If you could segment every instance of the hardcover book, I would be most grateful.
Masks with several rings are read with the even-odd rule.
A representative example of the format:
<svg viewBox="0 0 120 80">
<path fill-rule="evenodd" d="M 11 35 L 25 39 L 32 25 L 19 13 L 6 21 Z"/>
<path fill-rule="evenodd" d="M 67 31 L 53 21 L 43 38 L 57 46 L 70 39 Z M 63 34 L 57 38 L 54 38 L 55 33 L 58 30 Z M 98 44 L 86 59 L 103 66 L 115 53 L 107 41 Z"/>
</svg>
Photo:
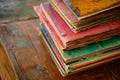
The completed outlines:
<svg viewBox="0 0 120 80">
<path fill-rule="evenodd" d="M 101 41 L 108 39 L 112 36 L 119 34 L 120 34 L 120 21 L 116 21 L 102 25 L 94 27 L 94 28 L 81 32 L 77 33 L 74 33 L 63 20 L 55 11 L 50 5 L 45 3 L 44 5 L 43 3 L 41 7 L 38 7 L 40 6 L 34 7 L 34 8 L 37 13 L 39 16 L 41 21 L 45 21 L 43 22 L 47 25 L 49 24 L 52 26 L 46 26 L 47 29 L 51 35 L 51 36 L 55 36 L 51 38 L 55 39 L 58 42 L 61 49 L 62 50 L 70 50 L 75 48 L 82 47 L 91 43 Z M 42 11 L 41 9 L 42 7 Z M 58 40 L 59 39 L 61 40 Z"/>
<path fill-rule="evenodd" d="M 81 5 L 81 6 L 78 6 L 80 4 L 76 5 L 78 1 L 79 4 L 80 2 L 78 0 L 72 1 L 73 4 L 75 4 L 76 6 L 75 7 L 78 6 L 77 9 L 79 9 L 79 10 L 75 10 L 74 8 L 73 10 L 70 9 L 69 6 L 66 5 L 65 3 L 68 3 L 69 1 L 65 2 L 66 0 L 49 0 L 50 3 L 52 6 L 59 14 L 64 20 L 67 24 L 74 32 L 79 32 L 79 31 L 82 31 L 86 29 L 88 29 L 104 23 L 111 22 L 113 21 L 116 20 L 116 19 L 119 20 L 120 19 L 120 1 L 118 0 L 114 2 L 111 1 L 109 2 L 109 0 L 104 0 L 105 1 L 110 3 L 107 3 L 107 5 L 105 5 L 105 3 L 103 4 L 103 6 L 93 7 L 95 4 L 92 3 L 91 0 L 88 1 L 88 0 L 82 1 L 82 3 L 81 4 L 85 5 L 86 4 L 86 5 L 91 5 L 91 7 L 90 6 L 83 6 Z M 76 14 L 78 11 L 81 11 L 81 9 L 84 9 L 86 7 L 88 8 L 89 7 L 90 9 L 92 9 L 91 12 L 89 13 L 85 11 L 86 9 L 85 10 L 82 10 L 82 15 L 81 14 Z M 100 0 L 100 1 L 96 1 L 96 4 L 99 3 L 102 5 L 101 3 L 102 3 L 103 0 Z M 92 10 L 96 8 L 99 8 L 100 9 L 94 12 L 94 11 L 92 11 Z M 90 2 L 90 4 L 85 2 Z M 79 9 L 81 7 L 81 9 Z M 86 12 L 84 13 L 84 11 Z M 95 1 L 92 1 L 95 2 Z M 81 0 L 80 0 L 81 1 Z M 96 5 L 97 6 L 97 5 Z M 81 6 L 82 6 L 82 7 Z M 99 7 L 100 7 L 100 8 Z M 92 9 L 93 8 L 93 9 Z"/>
<path fill-rule="evenodd" d="M 99 13 L 99 12 L 104 10 L 107 9 L 108 9 L 120 3 L 120 0 L 62 0 L 68 7 L 69 8 L 73 11 L 73 12 L 77 17 L 77 13 L 79 16 L 78 17 L 92 14 Z"/>
<path fill-rule="evenodd" d="M 60 55 L 66 64 L 76 61 L 77 61 L 89 58 L 90 57 L 98 55 L 106 52 L 109 51 L 113 50 L 117 48 L 120 48 L 120 36 L 119 35 L 114 37 L 112 37 L 112 39 L 104 41 L 97 43 L 90 44 L 84 47 L 79 48 L 67 51 L 63 51 L 65 52 L 59 50 L 59 47 L 57 47 L 58 45 L 57 46 L 56 41 L 53 40 L 50 35 L 44 27 L 42 27 L 42 31 L 44 35 L 45 33 L 45 35 L 48 40 L 48 42 L 52 42 L 55 46 L 56 44 L 56 47 L 58 51 L 59 51 Z"/>
<path fill-rule="evenodd" d="M 87 69 L 92 68 L 96 66 L 98 66 L 106 63 L 120 58 L 120 50 L 119 48 L 115 49 L 102 53 L 104 54 L 95 55 L 97 56 L 92 56 L 82 60 L 78 60 L 78 61 L 67 64 L 65 63 L 60 54 L 53 41 L 52 40 L 52 39 L 49 34 L 45 28 L 43 24 L 42 23 L 40 27 L 41 29 L 41 33 L 42 31 L 41 36 L 43 37 L 44 41 L 45 42 L 47 46 L 50 51 L 50 54 L 57 66 L 60 72 L 63 76 L 65 76 L 80 72 L 81 71 L 83 71 Z"/>
</svg>

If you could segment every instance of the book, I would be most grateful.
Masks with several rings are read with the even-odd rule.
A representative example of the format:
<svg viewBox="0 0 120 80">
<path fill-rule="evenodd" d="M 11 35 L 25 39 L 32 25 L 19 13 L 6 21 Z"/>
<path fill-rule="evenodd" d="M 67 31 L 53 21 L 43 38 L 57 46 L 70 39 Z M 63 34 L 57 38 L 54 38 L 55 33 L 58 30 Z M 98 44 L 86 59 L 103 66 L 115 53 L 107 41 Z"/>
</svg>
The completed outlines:
<svg viewBox="0 0 120 80">
<path fill-rule="evenodd" d="M 40 27 L 41 29 L 41 35 L 49 50 L 50 50 L 50 54 L 57 66 L 60 72 L 63 76 L 65 76 L 77 73 L 81 71 L 83 71 L 87 69 L 92 68 L 96 66 L 98 66 L 106 63 L 120 58 L 120 49 L 118 48 L 111 51 L 105 52 L 105 53 L 90 57 L 83 60 L 81 60 L 71 63 L 67 64 L 65 63 L 60 55 L 60 54 L 57 48 L 56 48 L 54 43 L 46 30 L 43 24 L 42 23 Z"/>
<path fill-rule="evenodd" d="M 93 14 L 93 15 L 97 13 L 100 13 L 100 11 L 107 10 L 110 8 L 111 8 L 116 5 L 120 3 L 120 0 L 98 0 L 100 1 L 94 0 L 83 0 L 85 1 L 79 0 L 62 0 L 68 7 L 69 8 L 70 8 L 75 15 L 79 17 L 82 16 Z"/>
<path fill-rule="evenodd" d="M 62 52 L 62 51 L 59 50 L 59 47 L 57 47 L 58 45 L 57 46 L 56 41 L 54 41 L 51 37 L 49 33 L 45 28 L 46 27 L 42 27 L 42 31 L 44 35 L 45 33 L 46 38 L 48 38 L 48 42 L 50 43 L 51 41 L 55 46 L 56 44 L 56 47 L 60 54 L 60 55 L 66 64 L 76 61 L 82 60 L 88 58 L 92 56 L 95 56 L 106 52 L 109 51 L 113 50 L 117 48 L 120 48 L 120 36 L 119 35 L 114 37 L 112 37 L 112 39 L 104 41 L 98 43 L 94 43 L 86 46 L 84 47 L 79 48 L 67 51 Z"/>
<path fill-rule="evenodd" d="M 120 21 L 116 21 L 102 25 L 94 27 L 94 28 L 81 32 L 78 33 L 74 33 L 63 20 L 48 3 L 44 3 L 46 4 L 42 4 L 42 5 L 40 8 L 39 6 L 35 7 L 34 8 L 37 13 L 39 16 L 41 20 L 42 21 L 40 22 L 45 21 L 44 24 L 48 25 L 49 24 L 52 26 L 46 26 L 48 31 L 49 31 L 52 36 L 55 36 L 52 38 L 57 39 L 56 41 L 57 41 L 62 51 L 63 50 L 70 50 L 75 48 L 82 47 L 91 43 L 106 40 L 104 39 L 109 39 L 110 37 L 115 35 L 120 34 Z M 58 40 L 59 38 L 61 40 Z"/>
<path fill-rule="evenodd" d="M 119 20 L 120 18 L 120 3 L 118 2 L 119 3 L 110 7 L 94 13 L 87 15 L 83 16 L 79 15 L 81 16 L 76 16 L 73 12 L 73 11 L 69 9 L 69 8 L 64 2 L 64 0 L 49 0 L 49 1 L 52 6 L 63 19 L 71 29 L 71 30 L 75 32 L 79 32 L 84 30 L 89 29 L 98 25 L 105 23 L 111 22 L 117 20 Z"/>
</svg>

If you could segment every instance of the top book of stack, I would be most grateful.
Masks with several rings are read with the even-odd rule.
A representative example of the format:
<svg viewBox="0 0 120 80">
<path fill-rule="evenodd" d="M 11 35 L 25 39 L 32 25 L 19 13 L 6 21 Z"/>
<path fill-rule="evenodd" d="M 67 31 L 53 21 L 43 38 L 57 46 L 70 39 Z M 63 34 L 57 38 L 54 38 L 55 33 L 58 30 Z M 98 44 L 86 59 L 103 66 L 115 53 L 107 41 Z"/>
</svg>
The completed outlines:
<svg viewBox="0 0 120 80">
<path fill-rule="evenodd" d="M 53 7 L 59 14 L 69 26 L 70 27 L 72 31 L 77 32 L 83 31 L 84 30 L 89 29 L 98 25 L 113 21 L 118 20 L 120 19 L 120 0 L 49 0 L 50 3 Z"/>
</svg>

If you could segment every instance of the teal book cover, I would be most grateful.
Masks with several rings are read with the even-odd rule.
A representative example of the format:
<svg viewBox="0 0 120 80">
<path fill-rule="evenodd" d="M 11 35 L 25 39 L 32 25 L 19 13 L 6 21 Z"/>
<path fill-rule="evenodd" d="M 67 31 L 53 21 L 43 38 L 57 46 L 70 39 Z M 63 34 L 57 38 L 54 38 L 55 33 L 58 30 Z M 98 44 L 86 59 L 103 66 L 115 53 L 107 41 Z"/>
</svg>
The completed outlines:
<svg viewBox="0 0 120 80">
<path fill-rule="evenodd" d="M 120 48 L 120 36 L 119 35 L 117 36 L 111 38 L 111 39 L 103 41 L 96 43 L 90 44 L 84 47 L 78 48 L 71 50 L 62 52 L 61 55 L 66 63 L 69 63 L 77 60 L 84 59 L 89 57 L 94 56 L 98 54 L 101 54 L 110 50 L 117 49 L 115 48 Z"/>
</svg>

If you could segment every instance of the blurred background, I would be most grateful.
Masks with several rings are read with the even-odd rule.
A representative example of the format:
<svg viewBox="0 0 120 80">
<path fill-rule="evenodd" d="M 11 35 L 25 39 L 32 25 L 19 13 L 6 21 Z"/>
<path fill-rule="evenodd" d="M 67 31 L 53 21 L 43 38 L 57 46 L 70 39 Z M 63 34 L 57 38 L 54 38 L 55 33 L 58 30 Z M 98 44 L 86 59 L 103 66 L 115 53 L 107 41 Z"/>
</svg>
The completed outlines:
<svg viewBox="0 0 120 80">
<path fill-rule="evenodd" d="M 0 0 L 0 23 L 5 23 L 14 22 L 15 21 L 29 19 L 38 17 L 37 16 L 36 14 L 33 10 L 33 6 L 38 5 L 42 2 L 45 2 L 47 0 Z"/>
</svg>

